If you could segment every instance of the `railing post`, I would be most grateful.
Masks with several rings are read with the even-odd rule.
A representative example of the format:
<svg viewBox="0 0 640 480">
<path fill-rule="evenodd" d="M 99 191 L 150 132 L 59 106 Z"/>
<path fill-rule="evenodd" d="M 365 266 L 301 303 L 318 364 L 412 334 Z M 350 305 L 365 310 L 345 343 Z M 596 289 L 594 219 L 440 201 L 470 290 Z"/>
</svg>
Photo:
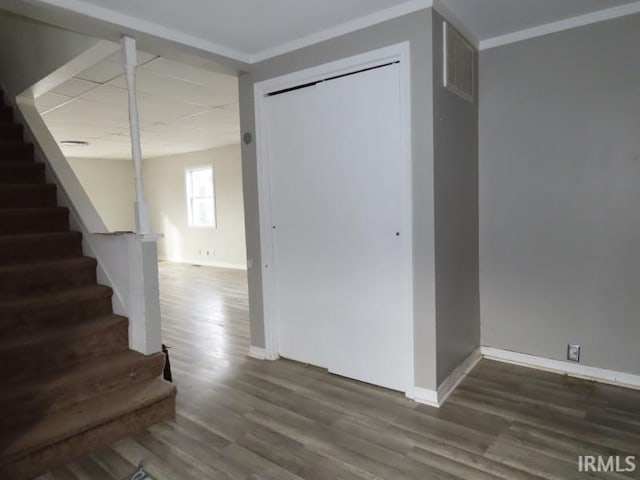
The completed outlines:
<svg viewBox="0 0 640 480">
<path fill-rule="evenodd" d="M 135 70 L 137 66 L 136 40 L 125 35 L 122 39 L 123 61 L 128 92 L 130 135 L 131 139 L 132 159 L 134 164 L 135 174 L 135 210 L 136 232 L 140 234 L 146 234 L 150 233 L 148 208 L 144 196 L 144 188 L 142 168 L 142 155 L 141 151 L 139 121 L 137 104 Z"/>
</svg>

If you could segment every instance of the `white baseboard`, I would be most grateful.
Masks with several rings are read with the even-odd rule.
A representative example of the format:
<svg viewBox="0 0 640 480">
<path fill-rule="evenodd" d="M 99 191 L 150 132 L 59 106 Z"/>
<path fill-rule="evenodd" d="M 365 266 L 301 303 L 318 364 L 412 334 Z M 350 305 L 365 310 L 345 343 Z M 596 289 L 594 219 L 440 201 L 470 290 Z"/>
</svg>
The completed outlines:
<svg viewBox="0 0 640 480">
<path fill-rule="evenodd" d="M 265 348 L 259 347 L 258 347 L 251 345 L 249 348 L 248 355 L 249 357 L 260 360 L 266 360 L 267 358 L 267 354 Z"/>
<path fill-rule="evenodd" d="M 436 390 L 429 389 L 418 387 L 413 387 L 410 395 L 408 391 L 408 396 L 413 400 L 418 403 L 438 408 L 441 406 L 438 402 L 438 395 Z"/>
<path fill-rule="evenodd" d="M 161 261 L 164 261 L 176 263 L 180 263 L 205 266 L 212 267 L 232 269 L 239 270 L 247 270 L 247 264 L 240 264 L 224 262 L 213 261 L 199 258 L 197 259 L 193 259 L 178 257 L 168 257 L 160 256 L 157 258 Z"/>
<path fill-rule="evenodd" d="M 266 349 L 262 347 L 250 346 L 248 353 L 248 356 L 255 359 L 272 361 L 276 360 L 280 358 L 278 354 L 274 353 L 269 353 Z"/>
<path fill-rule="evenodd" d="M 438 388 L 437 393 L 438 404 L 442 405 L 449 396 L 468 374 L 477 364 L 482 358 L 481 349 L 477 348 L 460 364 L 452 371 L 446 379 L 442 382 Z"/>
<path fill-rule="evenodd" d="M 636 375 L 561 361 L 490 347 L 482 346 L 481 351 L 483 357 L 492 360 L 563 374 L 573 377 L 634 389 L 640 390 L 640 375 Z"/>
<path fill-rule="evenodd" d="M 418 403 L 424 404 L 438 408 L 444 404 L 448 397 L 482 358 L 481 349 L 477 348 L 456 367 L 440 385 L 437 390 L 426 389 L 419 387 L 413 387 L 411 390 L 411 398 Z"/>
</svg>

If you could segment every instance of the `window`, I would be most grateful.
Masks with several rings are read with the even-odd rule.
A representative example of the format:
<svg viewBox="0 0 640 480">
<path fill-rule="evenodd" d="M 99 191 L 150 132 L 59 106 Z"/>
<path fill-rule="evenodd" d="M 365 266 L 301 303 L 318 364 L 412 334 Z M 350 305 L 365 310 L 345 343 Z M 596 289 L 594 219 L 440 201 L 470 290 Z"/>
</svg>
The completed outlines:
<svg viewBox="0 0 640 480">
<path fill-rule="evenodd" d="M 196 227 L 216 227 L 215 210 L 214 179 L 213 166 L 206 166 L 202 167 L 190 168 L 186 170 L 187 201 L 189 226 Z"/>
</svg>

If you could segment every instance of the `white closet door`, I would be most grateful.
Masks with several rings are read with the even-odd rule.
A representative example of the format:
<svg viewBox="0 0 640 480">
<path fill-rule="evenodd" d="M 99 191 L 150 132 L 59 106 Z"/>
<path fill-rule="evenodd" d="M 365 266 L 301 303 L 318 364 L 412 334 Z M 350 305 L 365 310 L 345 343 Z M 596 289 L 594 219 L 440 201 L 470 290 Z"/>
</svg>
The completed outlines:
<svg viewBox="0 0 640 480">
<path fill-rule="evenodd" d="M 276 308 L 279 354 L 283 357 L 319 366 L 326 367 L 327 344 L 325 323 L 328 316 L 327 309 L 329 302 L 326 286 L 325 249 L 326 218 L 325 199 L 321 189 L 326 180 L 321 179 L 322 152 L 318 147 L 322 141 L 324 123 L 318 115 L 318 97 L 315 87 L 308 87 L 268 98 L 268 122 L 267 129 L 270 164 L 271 194 L 271 211 L 273 225 L 273 244 Z"/>
<path fill-rule="evenodd" d="M 327 200 L 327 207 L 332 213 L 332 228 L 328 233 L 332 250 L 328 260 L 332 275 L 331 319 L 328 334 L 330 350 L 327 367 L 332 372 L 351 378 L 402 391 L 406 389 L 408 344 L 407 319 L 407 254 L 404 239 L 404 224 L 405 166 L 401 140 L 399 64 L 388 66 L 332 80 L 318 85 L 328 141 L 323 144 L 324 158 L 338 174 L 332 179 L 332 193 Z"/>
<path fill-rule="evenodd" d="M 333 373 L 397 390 L 406 390 L 407 356 L 411 354 L 408 343 L 407 252 L 405 240 L 404 193 L 408 187 L 402 151 L 398 64 L 395 64 L 327 81 L 270 98 L 269 154 L 271 165 L 272 212 L 274 220 L 274 260 L 280 352 L 282 356 L 326 367 Z"/>
</svg>

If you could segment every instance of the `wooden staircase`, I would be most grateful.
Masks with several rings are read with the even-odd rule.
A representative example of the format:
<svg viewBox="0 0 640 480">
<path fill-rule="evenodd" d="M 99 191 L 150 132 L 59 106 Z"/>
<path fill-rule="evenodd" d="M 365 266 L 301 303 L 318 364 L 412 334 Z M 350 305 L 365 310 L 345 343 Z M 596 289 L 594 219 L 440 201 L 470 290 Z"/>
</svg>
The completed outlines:
<svg viewBox="0 0 640 480">
<path fill-rule="evenodd" d="M 22 127 L 13 123 L 12 109 L 4 105 L 0 94 L 0 480 L 29 480 L 54 467 L 104 447 L 145 427 L 175 415 L 175 387 L 159 378 L 163 371 L 164 357 L 162 353 L 146 356 L 128 349 L 128 319 L 113 314 L 111 301 L 112 289 L 96 284 L 96 260 L 82 255 L 82 234 L 69 230 L 69 211 L 56 205 L 56 186 L 45 182 L 44 165 L 34 162 L 33 145 L 23 142 Z"/>
</svg>

